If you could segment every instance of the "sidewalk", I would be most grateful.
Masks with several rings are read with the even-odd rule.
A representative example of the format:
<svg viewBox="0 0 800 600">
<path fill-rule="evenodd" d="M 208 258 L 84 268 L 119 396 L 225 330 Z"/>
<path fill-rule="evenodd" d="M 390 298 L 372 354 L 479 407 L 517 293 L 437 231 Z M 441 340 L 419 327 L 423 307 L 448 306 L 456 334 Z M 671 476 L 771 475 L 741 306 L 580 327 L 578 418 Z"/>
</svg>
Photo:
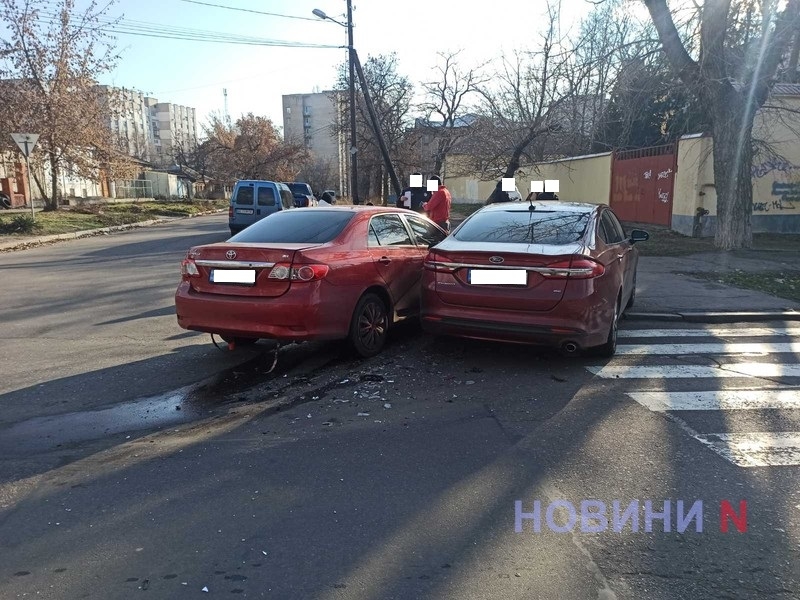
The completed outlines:
<svg viewBox="0 0 800 600">
<path fill-rule="evenodd" d="M 784 251 L 762 251 L 736 251 L 732 253 L 704 253 L 678 257 L 660 257 L 646 256 L 640 257 L 637 279 L 637 294 L 635 304 L 624 316 L 628 319 L 648 319 L 676 321 L 728 322 L 776 320 L 800 320 L 800 303 L 758 291 L 743 289 L 722 283 L 693 277 L 692 273 L 724 273 L 738 270 L 751 273 L 777 272 L 799 274 L 800 270 L 800 253 Z"/>
</svg>

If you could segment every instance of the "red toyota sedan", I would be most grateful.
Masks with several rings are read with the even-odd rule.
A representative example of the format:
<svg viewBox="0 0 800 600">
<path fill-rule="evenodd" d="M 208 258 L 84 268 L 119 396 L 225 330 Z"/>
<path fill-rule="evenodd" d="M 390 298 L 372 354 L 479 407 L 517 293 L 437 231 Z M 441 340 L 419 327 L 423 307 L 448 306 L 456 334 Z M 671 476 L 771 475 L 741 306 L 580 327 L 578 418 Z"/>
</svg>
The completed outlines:
<svg viewBox="0 0 800 600">
<path fill-rule="evenodd" d="M 442 242 L 432 248 L 425 262 L 421 314 L 423 328 L 432 333 L 472 338 L 553 346 L 570 355 L 587 350 L 602 356 L 612 356 L 616 350 L 618 320 L 624 309 L 633 305 L 635 295 L 638 252 L 635 243 L 649 239 L 646 231 L 634 230 L 626 234 L 619 220 L 607 205 L 541 201 L 494 204 L 481 209 L 467 219 Z"/>
<path fill-rule="evenodd" d="M 217 334 L 230 344 L 247 344 L 262 338 L 289 341 L 349 339 L 358 353 L 365 357 L 376 355 L 384 346 L 390 324 L 419 314 L 420 287 L 424 259 L 429 246 L 445 239 L 446 233 L 431 221 L 415 213 L 391 207 L 358 206 L 279 211 L 255 223 L 225 242 L 192 247 L 182 265 L 182 279 L 175 297 L 178 324 L 185 329 Z"/>
</svg>

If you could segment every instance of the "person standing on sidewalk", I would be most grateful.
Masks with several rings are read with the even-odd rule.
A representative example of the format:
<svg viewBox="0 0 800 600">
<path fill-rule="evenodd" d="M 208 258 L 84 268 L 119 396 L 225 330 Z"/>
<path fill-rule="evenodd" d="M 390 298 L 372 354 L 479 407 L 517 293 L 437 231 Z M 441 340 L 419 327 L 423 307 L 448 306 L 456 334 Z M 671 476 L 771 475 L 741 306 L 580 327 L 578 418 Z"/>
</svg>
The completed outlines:
<svg viewBox="0 0 800 600">
<path fill-rule="evenodd" d="M 438 181 L 438 190 L 432 194 L 431 198 L 422 206 L 430 219 L 449 233 L 450 229 L 450 213 L 452 201 L 451 194 L 438 175 L 434 175 L 429 179 Z"/>
</svg>

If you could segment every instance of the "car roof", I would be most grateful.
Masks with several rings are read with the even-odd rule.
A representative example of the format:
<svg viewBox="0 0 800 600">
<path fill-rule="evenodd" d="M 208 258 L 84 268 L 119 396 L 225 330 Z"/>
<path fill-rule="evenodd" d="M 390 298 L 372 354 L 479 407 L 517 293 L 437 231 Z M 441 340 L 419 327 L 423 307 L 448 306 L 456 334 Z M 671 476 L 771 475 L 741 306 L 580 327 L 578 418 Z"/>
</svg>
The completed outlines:
<svg viewBox="0 0 800 600">
<path fill-rule="evenodd" d="M 414 216 L 423 216 L 406 209 L 399 208 L 392 206 L 380 206 L 358 205 L 336 205 L 338 206 L 323 207 L 317 206 L 304 208 L 303 210 L 307 211 L 311 210 L 316 211 L 335 211 L 339 212 L 345 210 L 350 210 L 356 212 L 389 212 Z"/>
<path fill-rule="evenodd" d="M 526 210 L 532 205 L 535 209 L 548 210 L 558 209 L 567 212 L 584 212 L 589 213 L 607 205 L 603 204 L 584 203 L 572 202 L 566 202 L 554 200 L 555 201 L 538 201 L 528 202 L 524 201 L 511 203 L 497 203 L 486 206 L 480 211 L 498 211 L 507 210 L 511 208 L 519 210 Z"/>
</svg>

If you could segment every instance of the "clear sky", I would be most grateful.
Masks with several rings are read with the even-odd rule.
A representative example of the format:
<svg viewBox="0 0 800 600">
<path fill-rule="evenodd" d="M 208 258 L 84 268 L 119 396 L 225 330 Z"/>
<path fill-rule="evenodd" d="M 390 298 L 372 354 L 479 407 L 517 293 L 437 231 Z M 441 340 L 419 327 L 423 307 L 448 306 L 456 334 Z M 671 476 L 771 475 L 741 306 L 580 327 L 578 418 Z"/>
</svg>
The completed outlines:
<svg viewBox="0 0 800 600">
<path fill-rule="evenodd" d="M 117 34 L 118 47 L 123 57 L 113 74 L 103 77 L 101 82 L 146 91 L 162 101 L 196 107 L 199 126 L 205 124 L 210 113 L 224 109 L 223 87 L 228 91 L 228 109 L 232 118 L 248 112 L 265 115 L 281 127 L 281 95 L 312 92 L 315 88 L 330 89 L 336 80 L 336 66 L 346 59 L 346 49 L 284 48 L 178 40 Z M 432 78 L 438 51 L 465 49 L 465 63 L 490 60 L 513 48 L 531 47 L 544 22 L 542 0 L 496 0 L 483 4 L 438 0 L 354 0 L 354 44 L 363 63 L 369 55 L 397 52 L 400 72 L 418 83 Z M 120 0 L 108 13 L 138 27 L 157 28 L 174 34 L 197 29 L 208 35 L 223 34 L 326 45 L 346 45 L 346 30 L 335 23 L 314 18 L 312 11 L 315 7 L 344 22 L 345 0 L 197 0 L 211 4 L 303 17 L 294 19 L 219 8 L 181 0 Z M 585 0 L 562 0 L 563 23 L 573 23 L 593 7 Z"/>
</svg>

